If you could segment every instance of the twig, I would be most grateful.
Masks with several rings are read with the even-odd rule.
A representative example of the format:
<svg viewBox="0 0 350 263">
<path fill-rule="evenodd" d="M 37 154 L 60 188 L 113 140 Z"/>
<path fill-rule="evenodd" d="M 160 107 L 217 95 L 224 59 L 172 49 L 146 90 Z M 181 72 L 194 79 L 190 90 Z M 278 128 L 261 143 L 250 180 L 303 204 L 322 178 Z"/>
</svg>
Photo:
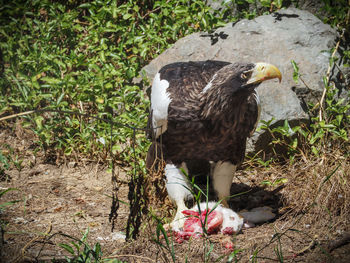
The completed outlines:
<svg viewBox="0 0 350 263">
<path fill-rule="evenodd" d="M 321 99 L 319 103 L 320 108 L 319 111 L 319 121 L 322 121 L 322 112 L 324 111 L 323 104 L 327 90 L 330 76 L 330 72 L 332 67 L 331 63 L 330 63 L 327 70 L 326 77 L 326 81 L 324 89 L 322 94 Z M 345 30 L 343 30 L 342 34 L 336 45 L 334 50 L 332 54 L 330 59 L 333 59 L 338 49 L 342 38 L 343 38 Z"/>
<path fill-rule="evenodd" d="M 307 246 L 296 252 L 293 253 L 298 256 L 303 254 L 307 251 L 315 247 L 316 244 L 317 246 L 317 240 L 316 242 L 317 235 L 316 235 Z"/>
<path fill-rule="evenodd" d="M 163 4 L 162 6 L 159 6 L 156 8 L 147 12 L 146 14 L 141 17 L 143 19 L 152 13 L 153 13 L 157 11 L 161 8 L 162 8 Z M 171 0 L 167 0 L 165 4 L 169 3 L 170 1 Z"/>
<path fill-rule="evenodd" d="M 90 25 L 90 23 L 88 22 L 81 21 L 77 19 L 72 22 L 84 25 Z"/>
<path fill-rule="evenodd" d="M 151 129 L 153 128 L 141 127 L 136 127 L 118 122 L 105 118 L 100 117 L 91 115 L 86 113 L 84 113 L 77 111 L 62 110 L 56 109 L 51 109 L 43 108 L 45 109 L 40 109 L 27 111 L 2 117 L 1 116 L 0 121 L 3 121 L 23 116 L 28 115 L 35 113 L 40 113 L 47 112 L 58 113 L 76 115 L 91 118 L 109 123 L 115 125 L 119 127 L 124 127 L 140 131 L 144 131 L 153 130 Z M 159 126 L 152 129 L 156 129 L 160 128 Z"/>
<path fill-rule="evenodd" d="M 57 113 L 67 114 L 74 115 L 82 116 L 87 118 L 91 118 L 108 123 L 121 127 L 132 129 L 136 131 L 147 131 L 152 132 L 157 129 L 162 128 L 162 126 L 152 128 L 148 127 L 137 127 L 126 124 L 109 119 L 92 115 L 87 113 L 83 113 L 78 111 L 72 111 L 66 110 L 52 109 L 44 108 L 42 109 L 32 110 L 19 113 L 10 115 L 3 117 L 0 118 L 0 122 L 3 121 L 23 116 L 28 115 L 35 113 L 42 113 L 46 112 Z"/>
<path fill-rule="evenodd" d="M 37 241 L 46 237 L 52 230 L 52 225 L 51 222 L 47 229 L 45 233 L 43 233 L 43 236 L 38 236 L 32 239 L 23 247 L 21 251 L 21 255 L 17 257 L 14 261 L 15 262 L 20 262 L 24 259 L 26 258 L 25 253 L 28 247 L 33 243 Z"/>
<path fill-rule="evenodd" d="M 148 257 L 136 255 L 129 254 L 125 254 L 123 255 L 117 255 L 104 257 L 103 259 L 110 259 L 114 258 L 127 257 L 131 257 L 140 259 L 145 260 L 151 261 L 152 262 L 156 262 L 156 261 Z"/>
<path fill-rule="evenodd" d="M 313 91 L 304 80 L 300 74 L 299 78 L 307 89 L 309 89 L 307 90 L 312 92 Z"/>
<path fill-rule="evenodd" d="M 328 249 L 330 252 L 334 250 L 335 249 L 347 244 L 348 243 L 350 243 L 350 233 L 346 232 L 348 233 L 344 233 L 340 238 L 336 240 L 330 241 L 328 245 Z"/>
<path fill-rule="evenodd" d="M 39 111 L 37 110 L 33 110 L 29 111 L 23 112 L 20 113 L 7 116 L 0 118 L 0 121 L 2 121 L 18 117 L 31 114 Z"/>
</svg>

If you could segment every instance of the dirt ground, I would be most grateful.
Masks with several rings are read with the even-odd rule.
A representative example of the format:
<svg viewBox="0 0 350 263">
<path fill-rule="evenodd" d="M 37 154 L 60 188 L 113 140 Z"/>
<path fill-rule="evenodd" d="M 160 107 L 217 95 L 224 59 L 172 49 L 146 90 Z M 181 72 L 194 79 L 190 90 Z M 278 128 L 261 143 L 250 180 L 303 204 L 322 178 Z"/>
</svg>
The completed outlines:
<svg viewBox="0 0 350 263">
<path fill-rule="evenodd" d="M 24 160 L 20 171 L 14 168 L 6 171 L 0 183 L 0 191 L 13 187 L 19 190 L 9 192 L 0 198 L 0 203 L 16 200 L 20 201 L 5 208 L 0 216 L 7 223 L 4 227 L 4 242 L 1 246 L 1 262 L 50 262 L 53 258 L 62 262 L 68 253 L 57 244 L 62 243 L 70 244 L 73 240 L 69 237 L 80 239 L 88 228 L 89 230 L 87 240 L 92 248 L 98 241 L 102 248 L 104 258 L 110 257 L 127 262 L 173 262 L 171 254 L 167 249 L 154 242 L 156 235 L 156 221 L 145 217 L 138 240 L 125 242 L 125 227 L 129 211 L 128 206 L 122 203 L 118 213 L 115 230 L 111 233 L 111 225 L 108 219 L 110 211 L 112 186 L 111 176 L 105 165 L 89 160 L 81 160 L 58 165 L 49 163 L 41 158 L 35 159 L 27 138 L 22 133 L 20 138 L 10 129 L 0 129 L 0 145 L 10 145 Z M 309 183 L 297 183 L 295 170 L 278 169 L 262 170 L 247 169 L 236 174 L 231 194 L 249 190 L 249 193 L 232 199 L 229 205 L 237 211 L 264 205 L 272 207 L 277 215 L 275 220 L 243 231 L 235 236 L 212 235 L 208 238 L 194 239 L 180 244 L 174 243 L 174 261 L 179 262 L 227 262 L 230 254 L 232 262 L 321 262 L 350 262 L 350 232 L 349 219 L 345 219 L 343 210 L 336 212 L 325 209 L 315 209 L 311 206 L 296 209 L 298 202 L 305 199 Z M 120 181 L 119 198 L 127 203 L 128 185 L 128 177 L 123 168 L 118 168 Z M 286 188 L 279 184 L 267 186 L 262 186 L 260 182 L 264 180 L 270 180 L 281 175 L 288 180 Z M 222 245 L 228 239 L 233 240 L 236 256 Z M 345 180 L 348 188 L 350 179 L 349 172 L 344 172 Z M 165 239 L 161 238 L 160 242 L 165 246 Z M 348 165 L 342 171 L 348 171 Z M 291 190 L 296 191 L 291 195 Z"/>
</svg>

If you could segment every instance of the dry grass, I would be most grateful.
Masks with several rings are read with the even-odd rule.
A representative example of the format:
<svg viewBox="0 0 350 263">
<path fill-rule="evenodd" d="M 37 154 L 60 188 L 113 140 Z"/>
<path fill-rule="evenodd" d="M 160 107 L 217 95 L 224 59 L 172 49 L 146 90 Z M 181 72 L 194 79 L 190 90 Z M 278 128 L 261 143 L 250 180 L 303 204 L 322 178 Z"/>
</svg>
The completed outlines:
<svg viewBox="0 0 350 263">
<path fill-rule="evenodd" d="M 255 262 L 267 262 L 285 262 L 350 262 L 350 247 L 348 233 L 350 233 L 350 205 L 348 201 L 350 196 L 350 159 L 335 149 L 324 154 L 320 157 L 305 156 L 292 163 L 273 163 L 267 168 L 254 166 L 248 162 L 243 170 L 237 172 L 231 189 L 232 194 L 249 191 L 249 193 L 232 198 L 229 203 L 233 209 L 238 211 L 264 205 L 273 206 L 278 216 L 274 221 L 244 230 L 240 234 L 231 237 L 216 235 L 179 244 L 172 242 L 171 233 L 168 233 L 169 247 L 167 247 L 164 236 L 160 234 L 159 243 L 155 242 L 157 238 L 157 223 L 149 214 L 143 221 L 139 238 L 133 241 L 127 242 L 119 238 L 114 240 L 108 220 L 109 207 L 111 201 L 107 196 L 112 190 L 110 176 L 103 167 L 92 163 L 86 166 L 82 164 L 69 168 L 63 166 L 49 165 L 38 159 L 30 165 L 29 161 L 33 159 L 30 148 L 27 144 L 31 137 L 20 141 L 15 134 L 3 130 L 0 136 L 0 143 L 10 144 L 25 160 L 22 171 L 11 170 L 7 172 L 13 180 L 0 183 L 2 188 L 15 187 L 21 190 L 4 196 L 0 202 L 26 198 L 26 203 L 21 202 L 7 208 L 1 218 L 8 221 L 3 249 L 4 259 L 9 262 L 25 251 L 25 260 L 35 260 L 48 261 L 52 257 L 62 258 L 63 252 L 56 244 L 71 242 L 58 235 L 47 241 L 43 235 L 52 224 L 51 234 L 61 232 L 80 238 L 84 229 L 91 228 L 88 238 L 90 245 L 100 242 L 105 256 L 129 262 L 172 262 L 171 249 L 176 262 L 226 262 L 230 254 L 222 245 L 223 239 L 228 238 L 234 242 L 237 262 Z M 171 220 L 174 210 L 164 193 L 162 173 L 158 171 L 155 177 L 149 177 L 150 210 L 165 223 Z M 117 219 L 116 233 L 124 233 L 128 214 L 128 206 L 123 204 Z M 128 191 L 127 186 L 128 176 L 121 172 L 119 180 L 123 180 L 118 197 L 126 202 Z M 157 195 L 160 190 L 165 201 L 160 202 Z M 38 257 L 38 251 L 43 247 L 45 248 Z M 263 180 L 270 183 L 262 185 Z"/>
<path fill-rule="evenodd" d="M 313 214 L 313 219 L 310 223 L 314 224 L 320 221 L 324 216 L 338 218 L 339 222 L 333 222 L 333 225 L 342 224 L 342 223 L 349 224 L 350 216 L 350 203 L 346 201 L 350 199 L 350 184 L 349 186 L 350 173 L 349 169 L 350 165 L 350 160 L 339 153 L 335 152 L 322 156 L 322 158 L 313 158 L 307 162 L 301 161 L 290 168 L 290 173 L 289 181 L 283 193 L 285 203 L 292 207 L 295 213 L 300 213 L 307 212 Z"/>
<path fill-rule="evenodd" d="M 350 259 L 346 255 L 350 250 L 350 245 L 342 246 L 349 242 L 348 233 L 350 233 L 350 203 L 346 201 L 350 199 L 350 160 L 336 149 L 319 157 L 310 156 L 307 160 L 305 157 L 291 163 L 273 163 L 268 168 L 254 166 L 250 163 L 245 164 L 247 168 L 237 173 L 230 193 L 249 190 L 249 194 L 233 198 L 230 204 L 234 209 L 251 208 L 256 206 L 267 205 L 273 207 L 278 214 L 278 218 L 274 222 L 243 231 L 243 233 L 233 238 L 237 249 L 241 250 L 236 258 L 240 262 L 249 262 L 255 253 L 259 262 L 282 261 L 278 253 L 283 257 L 285 262 L 299 261 L 312 262 L 332 262 L 336 259 L 340 262 L 346 262 Z M 176 257 L 179 262 L 183 262 L 187 259 L 184 255 L 189 255 L 189 262 L 203 262 L 207 249 L 205 245 L 213 245 L 214 249 L 206 261 L 210 262 L 226 259 L 221 257 L 228 253 L 222 247 L 219 236 L 216 240 L 211 237 L 206 240 L 194 240 L 187 244 L 175 245 Z M 343 248 L 337 249 L 333 247 L 334 242 L 340 240 L 345 237 L 345 242 L 337 244 Z M 154 238 L 155 225 L 150 225 L 148 234 Z M 169 207 L 163 209 L 164 213 L 158 210 L 158 215 L 168 216 Z M 264 186 L 260 183 L 264 181 L 270 182 Z M 169 262 L 164 258 L 161 262 Z M 167 250 L 167 256 L 171 255 Z M 158 250 L 163 250 L 158 246 Z"/>
</svg>

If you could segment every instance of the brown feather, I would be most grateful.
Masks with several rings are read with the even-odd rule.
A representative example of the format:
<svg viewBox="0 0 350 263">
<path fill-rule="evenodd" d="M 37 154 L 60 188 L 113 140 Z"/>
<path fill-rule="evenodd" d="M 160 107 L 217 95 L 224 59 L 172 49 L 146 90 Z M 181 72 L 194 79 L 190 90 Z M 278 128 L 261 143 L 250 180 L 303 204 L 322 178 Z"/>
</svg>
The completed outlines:
<svg viewBox="0 0 350 263">
<path fill-rule="evenodd" d="M 255 93 L 254 86 L 243 88 L 244 82 L 240 77 L 242 72 L 252 68 L 254 64 L 240 63 L 231 64 L 227 62 L 215 61 L 206 61 L 202 62 L 189 62 L 169 64 L 160 70 L 160 78 L 169 81 L 168 93 L 171 99 L 168 110 L 168 125 L 167 129 L 150 148 L 147 164 L 151 162 L 155 147 L 160 147 L 164 155 L 165 161 L 177 164 L 187 160 L 230 161 L 236 165 L 240 164 L 243 160 L 245 152 L 247 138 L 255 127 L 258 117 L 258 106 L 253 94 Z M 211 80 L 211 87 L 206 92 L 202 91 Z"/>
</svg>

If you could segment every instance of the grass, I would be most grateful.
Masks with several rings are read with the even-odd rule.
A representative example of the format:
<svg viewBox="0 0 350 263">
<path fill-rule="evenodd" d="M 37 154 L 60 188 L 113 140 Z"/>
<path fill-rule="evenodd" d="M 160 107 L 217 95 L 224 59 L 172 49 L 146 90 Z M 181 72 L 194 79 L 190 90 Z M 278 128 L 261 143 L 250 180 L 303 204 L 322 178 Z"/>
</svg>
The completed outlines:
<svg viewBox="0 0 350 263">
<path fill-rule="evenodd" d="M 175 42 L 178 38 L 199 30 L 208 30 L 220 25 L 220 20 L 210 13 L 202 1 L 146 1 L 142 2 L 132 1 L 119 2 L 115 1 L 72 1 L 66 4 L 55 1 L 12 1 L 1 6 L 0 50 L 2 50 L 3 66 L 1 84 L 0 115 L 6 115 L 36 109 L 49 108 L 54 109 L 76 111 L 114 120 L 122 124 L 142 128 L 146 126 L 148 103 L 142 88 L 148 84 L 145 80 L 139 85 L 133 84 L 133 80 L 148 62 Z M 113 142 L 112 150 L 119 160 L 130 162 L 130 147 L 125 148 L 120 145 L 129 145 L 133 130 L 123 127 L 114 127 L 112 138 L 108 132 L 108 123 L 90 120 L 81 116 L 67 115 L 52 112 L 26 117 L 22 126 L 33 129 L 38 138 L 37 145 L 49 154 L 52 148 L 59 152 L 59 156 L 85 155 L 99 157 L 106 161 L 105 149 Z M 140 160 L 148 143 L 144 136 L 140 136 L 141 130 L 136 137 L 137 141 L 137 154 Z"/>
<path fill-rule="evenodd" d="M 313 251 L 318 251 L 330 260 L 335 259 L 327 251 L 328 241 L 336 238 L 338 233 L 349 231 L 350 206 L 346 201 L 350 194 L 349 181 L 350 175 L 348 171 L 350 165 L 349 160 L 339 153 L 334 152 L 321 158 L 312 156 L 305 162 L 299 161 L 289 165 L 274 163 L 267 169 L 263 166 L 254 166 L 255 175 L 249 169 L 238 172 L 237 178 L 244 177 L 251 181 L 251 187 L 259 187 L 259 183 L 266 179 L 272 181 L 276 178 L 282 177 L 287 179 L 282 188 L 278 185 L 270 184 L 264 186 L 265 191 L 272 193 L 278 189 L 282 197 L 279 204 L 279 218 L 272 224 L 270 230 L 266 233 L 271 233 L 271 237 L 264 238 L 262 242 L 257 240 L 251 239 L 249 230 L 244 230 L 244 236 L 239 236 L 240 242 L 235 244 L 235 262 L 245 262 L 246 256 L 251 256 L 251 262 L 259 262 L 263 260 L 271 260 L 279 262 L 288 262 L 294 257 L 299 259 Z M 193 240 L 188 243 L 189 248 L 176 246 L 171 251 L 171 255 L 176 254 L 178 261 L 186 260 L 182 255 L 196 250 L 198 261 L 198 254 L 202 252 L 203 258 L 207 262 L 224 262 L 228 259 L 229 255 L 222 258 L 210 250 L 211 245 L 215 245 L 214 252 L 220 251 L 220 246 L 208 237 L 199 241 Z M 291 243 L 287 240 L 292 238 L 295 240 L 293 246 L 295 251 L 291 254 Z M 253 192 L 248 200 L 254 200 L 255 196 Z M 258 229 L 253 234 L 261 233 Z M 250 252 L 253 247 L 257 247 L 254 251 Z M 265 226 L 262 231 L 267 231 Z"/>
</svg>

